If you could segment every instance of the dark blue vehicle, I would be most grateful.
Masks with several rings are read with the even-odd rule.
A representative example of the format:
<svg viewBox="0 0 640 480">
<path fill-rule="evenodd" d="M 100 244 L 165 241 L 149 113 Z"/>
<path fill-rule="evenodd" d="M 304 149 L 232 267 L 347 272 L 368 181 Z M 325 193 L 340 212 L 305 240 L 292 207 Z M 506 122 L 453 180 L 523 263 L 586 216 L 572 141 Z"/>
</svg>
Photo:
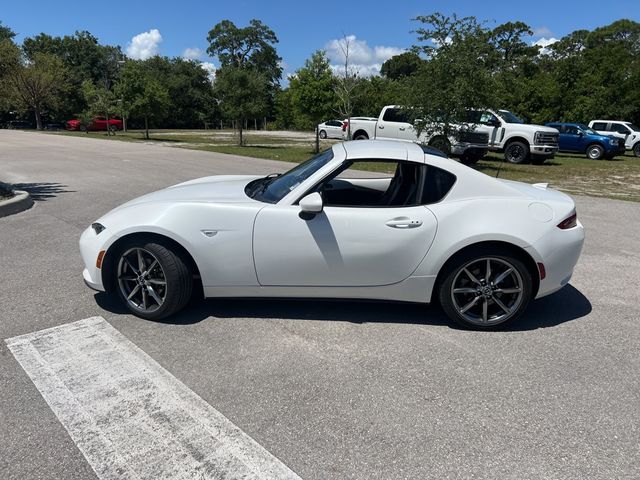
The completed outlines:
<svg viewBox="0 0 640 480">
<path fill-rule="evenodd" d="M 587 125 L 579 123 L 572 123 L 550 122 L 545 125 L 554 128 L 560 132 L 559 139 L 559 150 L 563 152 L 569 152 L 584 153 L 589 159 L 598 160 L 602 158 L 610 159 L 618 155 L 624 155 L 625 151 L 624 141 L 616 137 L 612 136 L 603 135 L 588 127 Z"/>
</svg>

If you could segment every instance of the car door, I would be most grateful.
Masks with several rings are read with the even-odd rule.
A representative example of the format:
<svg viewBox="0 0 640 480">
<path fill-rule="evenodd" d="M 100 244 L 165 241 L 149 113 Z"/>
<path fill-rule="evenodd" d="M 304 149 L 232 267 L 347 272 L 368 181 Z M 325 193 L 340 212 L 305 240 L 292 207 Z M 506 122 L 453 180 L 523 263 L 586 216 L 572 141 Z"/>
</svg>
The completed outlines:
<svg viewBox="0 0 640 480">
<path fill-rule="evenodd" d="M 501 138 L 501 133 L 502 129 L 500 120 L 492 113 L 487 111 L 469 111 L 468 123 L 475 126 L 475 132 L 487 133 L 489 137 L 489 147 L 496 147 L 499 145 Z"/>
<path fill-rule="evenodd" d="M 384 111 L 381 119 L 377 122 L 376 131 L 376 138 L 381 139 L 386 139 L 412 141 L 418 140 L 415 129 L 412 124 L 407 121 L 407 116 L 400 108 L 394 107 L 387 107 Z"/>
<path fill-rule="evenodd" d="M 612 131 L 611 133 L 617 137 L 623 139 L 625 143 L 625 147 L 629 150 L 632 146 L 628 142 L 629 137 L 632 132 L 628 127 L 620 123 L 613 123 L 612 121 L 610 128 Z"/>
<path fill-rule="evenodd" d="M 560 148 L 565 151 L 580 152 L 585 151 L 586 146 L 581 145 L 584 143 L 583 136 L 577 127 L 569 125 L 561 126 L 559 138 L 560 144 Z"/>
<path fill-rule="evenodd" d="M 259 284 L 266 286 L 364 286 L 388 285 L 399 282 L 410 276 L 425 256 L 435 237 L 437 222 L 432 212 L 424 206 L 380 208 L 336 207 L 329 206 L 310 220 L 301 218 L 299 205 L 275 205 L 266 206 L 258 213 L 254 227 L 254 258 Z"/>
<path fill-rule="evenodd" d="M 331 138 L 338 139 L 342 138 L 342 122 L 335 120 L 331 120 L 326 123 L 327 138 Z"/>
</svg>

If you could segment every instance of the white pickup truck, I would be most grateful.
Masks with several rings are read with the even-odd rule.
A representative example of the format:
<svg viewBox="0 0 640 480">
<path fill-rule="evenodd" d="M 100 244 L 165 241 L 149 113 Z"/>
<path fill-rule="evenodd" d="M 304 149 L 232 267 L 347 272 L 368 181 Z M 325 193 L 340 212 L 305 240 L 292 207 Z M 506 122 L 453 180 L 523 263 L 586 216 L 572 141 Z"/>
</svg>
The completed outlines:
<svg viewBox="0 0 640 480">
<path fill-rule="evenodd" d="M 640 127 L 636 126 L 631 122 L 607 120 L 594 120 L 589 123 L 589 127 L 601 134 L 606 135 L 612 135 L 624 140 L 626 150 L 632 150 L 636 157 L 640 157 Z"/>
<path fill-rule="evenodd" d="M 451 136 L 438 135 L 418 134 L 413 124 L 408 121 L 405 111 L 402 107 L 390 105 L 383 108 L 377 120 L 361 120 L 351 119 L 350 128 L 348 123 L 343 124 L 343 131 L 346 135 L 349 129 L 353 140 L 376 139 L 407 141 L 426 144 L 438 149 L 451 156 L 460 158 L 463 163 L 475 163 L 487 153 L 489 137 L 487 133 L 465 128 L 461 126 L 454 126 L 455 131 Z"/>
<path fill-rule="evenodd" d="M 527 124 L 515 115 L 507 110 L 471 110 L 469 114 L 467 121 L 476 126 L 476 131 L 488 133 L 489 137 L 489 150 L 503 152 L 506 161 L 517 164 L 529 161 L 535 164 L 540 164 L 557 153 L 559 148 L 559 131 L 553 128 L 539 125 Z"/>
</svg>

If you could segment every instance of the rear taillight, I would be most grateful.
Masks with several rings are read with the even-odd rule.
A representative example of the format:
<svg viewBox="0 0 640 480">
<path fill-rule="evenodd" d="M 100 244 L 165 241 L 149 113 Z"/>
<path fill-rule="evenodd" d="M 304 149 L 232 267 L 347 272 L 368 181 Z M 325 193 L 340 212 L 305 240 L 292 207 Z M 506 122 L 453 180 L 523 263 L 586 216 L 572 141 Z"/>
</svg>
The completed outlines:
<svg viewBox="0 0 640 480">
<path fill-rule="evenodd" d="M 344 123 L 343 121 L 342 127 L 342 131 L 345 132 L 347 130 L 349 122 L 345 121 Z"/>
<path fill-rule="evenodd" d="M 574 213 L 558 224 L 557 227 L 564 230 L 572 228 L 577 226 L 577 214 L 575 211 Z"/>
</svg>

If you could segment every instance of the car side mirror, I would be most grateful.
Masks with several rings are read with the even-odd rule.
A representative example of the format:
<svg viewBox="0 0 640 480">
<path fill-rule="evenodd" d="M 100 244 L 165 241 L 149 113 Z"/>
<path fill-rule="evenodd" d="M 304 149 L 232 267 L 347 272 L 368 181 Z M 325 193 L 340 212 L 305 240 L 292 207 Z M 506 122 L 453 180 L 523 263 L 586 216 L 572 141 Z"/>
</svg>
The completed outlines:
<svg viewBox="0 0 640 480">
<path fill-rule="evenodd" d="M 490 122 L 490 124 L 491 126 L 496 127 L 500 127 L 501 125 L 501 124 L 500 120 L 495 119 Z"/>
<path fill-rule="evenodd" d="M 299 202 L 301 213 L 301 218 L 306 219 L 304 220 L 313 218 L 316 214 L 323 211 L 323 200 L 321 194 L 318 192 L 314 192 L 302 198 Z"/>
<path fill-rule="evenodd" d="M 578 136 L 580 137 L 584 136 L 584 133 L 582 131 L 578 131 Z"/>
</svg>

